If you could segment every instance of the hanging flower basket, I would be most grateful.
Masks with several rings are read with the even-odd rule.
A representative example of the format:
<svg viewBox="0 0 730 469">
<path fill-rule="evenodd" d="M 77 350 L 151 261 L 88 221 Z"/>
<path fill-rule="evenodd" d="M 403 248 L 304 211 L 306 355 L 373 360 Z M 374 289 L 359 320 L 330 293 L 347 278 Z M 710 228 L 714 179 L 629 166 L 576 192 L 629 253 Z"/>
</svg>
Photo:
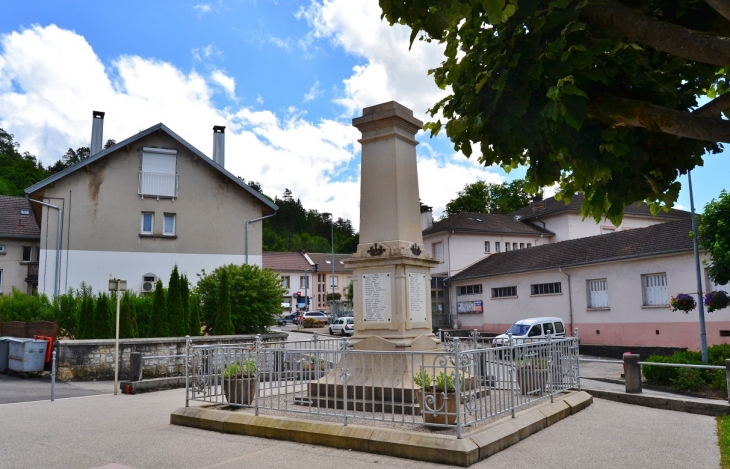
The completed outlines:
<svg viewBox="0 0 730 469">
<path fill-rule="evenodd" d="M 686 294 L 679 294 L 675 297 L 671 297 L 670 304 L 672 308 L 672 311 L 681 311 L 687 314 L 691 311 L 695 309 L 697 305 L 696 301 L 692 295 Z"/>
<path fill-rule="evenodd" d="M 713 312 L 717 310 L 726 308 L 730 303 L 730 297 L 726 292 L 722 291 L 712 291 L 705 294 L 704 299 L 704 303 L 708 308 L 708 312 Z"/>
</svg>

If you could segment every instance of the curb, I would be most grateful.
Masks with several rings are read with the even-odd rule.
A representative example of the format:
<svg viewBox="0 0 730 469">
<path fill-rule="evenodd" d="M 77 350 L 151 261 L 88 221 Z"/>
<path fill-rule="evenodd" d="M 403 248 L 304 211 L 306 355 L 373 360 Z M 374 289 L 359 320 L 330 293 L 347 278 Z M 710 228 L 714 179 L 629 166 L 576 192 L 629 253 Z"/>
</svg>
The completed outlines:
<svg viewBox="0 0 730 469">
<path fill-rule="evenodd" d="M 627 404 L 638 405 L 652 408 L 682 412 L 703 415 L 714 416 L 730 414 L 730 404 L 724 401 L 710 402 L 702 402 L 678 398 L 667 397 L 639 394 L 631 394 L 622 392 L 600 389 L 582 387 L 582 391 L 587 393 L 594 397 Z"/>
<path fill-rule="evenodd" d="M 180 408 L 169 415 L 171 424 L 221 432 L 311 444 L 431 462 L 467 467 L 511 446 L 533 434 L 589 406 L 594 400 L 587 392 L 574 391 L 555 399 L 554 403 L 548 402 L 518 413 L 515 418 L 506 417 L 460 439 L 454 436 L 434 435 L 426 433 L 353 424 L 345 426 L 339 423 L 306 420 L 299 418 L 264 416 L 199 407 Z"/>
</svg>

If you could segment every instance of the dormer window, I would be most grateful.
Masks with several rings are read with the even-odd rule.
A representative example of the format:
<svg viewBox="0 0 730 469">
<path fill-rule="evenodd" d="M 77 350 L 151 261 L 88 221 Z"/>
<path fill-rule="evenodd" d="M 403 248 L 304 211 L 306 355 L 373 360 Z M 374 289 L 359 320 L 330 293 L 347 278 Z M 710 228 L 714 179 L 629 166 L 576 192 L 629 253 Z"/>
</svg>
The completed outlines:
<svg viewBox="0 0 730 469">
<path fill-rule="evenodd" d="M 178 178 L 176 170 L 176 150 L 144 147 L 142 151 L 142 159 L 141 170 L 139 174 L 139 181 L 138 194 L 144 198 L 145 196 L 156 197 L 173 198 L 177 197 L 178 191 Z"/>
</svg>

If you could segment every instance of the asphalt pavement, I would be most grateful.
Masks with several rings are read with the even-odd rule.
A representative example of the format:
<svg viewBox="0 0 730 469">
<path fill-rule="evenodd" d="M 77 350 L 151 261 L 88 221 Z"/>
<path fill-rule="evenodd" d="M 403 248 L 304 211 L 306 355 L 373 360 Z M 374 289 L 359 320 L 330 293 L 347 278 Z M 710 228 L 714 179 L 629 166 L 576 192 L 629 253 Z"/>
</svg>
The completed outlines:
<svg viewBox="0 0 730 469">
<path fill-rule="evenodd" d="M 0 404 L 51 400 L 51 381 L 50 376 L 40 377 L 33 375 L 27 376 L 0 374 Z M 62 382 L 56 381 L 54 395 L 56 399 L 90 396 L 113 392 L 113 382 Z"/>
</svg>

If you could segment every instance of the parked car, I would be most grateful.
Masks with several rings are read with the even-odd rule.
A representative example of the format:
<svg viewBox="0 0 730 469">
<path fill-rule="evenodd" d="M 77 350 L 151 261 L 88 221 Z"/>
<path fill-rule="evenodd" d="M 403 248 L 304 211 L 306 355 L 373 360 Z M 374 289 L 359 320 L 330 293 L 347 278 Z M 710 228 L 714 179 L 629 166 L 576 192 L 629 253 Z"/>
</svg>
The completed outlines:
<svg viewBox="0 0 730 469">
<path fill-rule="evenodd" d="M 332 325 L 330 325 L 329 330 L 330 335 L 335 335 L 333 334 L 339 333 L 343 336 L 350 335 L 354 334 L 354 318 L 348 317 L 341 317 L 334 321 Z"/>
<path fill-rule="evenodd" d="M 302 321 L 306 319 L 313 319 L 317 320 L 322 321 L 326 324 L 330 324 L 330 316 L 326 313 L 322 311 L 308 311 L 310 312 L 305 312 L 298 317 L 298 321 Z"/>
<path fill-rule="evenodd" d="M 552 317 L 539 317 L 519 320 L 509 328 L 507 332 L 496 337 L 493 342 L 493 346 L 505 346 L 509 344 L 509 339 L 508 334 L 512 334 L 513 345 L 516 345 L 547 340 L 548 333 L 555 338 L 565 338 L 565 326 L 562 318 Z"/>
<path fill-rule="evenodd" d="M 292 324 L 296 324 L 295 321 L 296 316 L 297 318 L 297 313 L 293 313 L 286 315 L 278 319 L 279 324 L 283 327 L 290 323 Z"/>
</svg>

